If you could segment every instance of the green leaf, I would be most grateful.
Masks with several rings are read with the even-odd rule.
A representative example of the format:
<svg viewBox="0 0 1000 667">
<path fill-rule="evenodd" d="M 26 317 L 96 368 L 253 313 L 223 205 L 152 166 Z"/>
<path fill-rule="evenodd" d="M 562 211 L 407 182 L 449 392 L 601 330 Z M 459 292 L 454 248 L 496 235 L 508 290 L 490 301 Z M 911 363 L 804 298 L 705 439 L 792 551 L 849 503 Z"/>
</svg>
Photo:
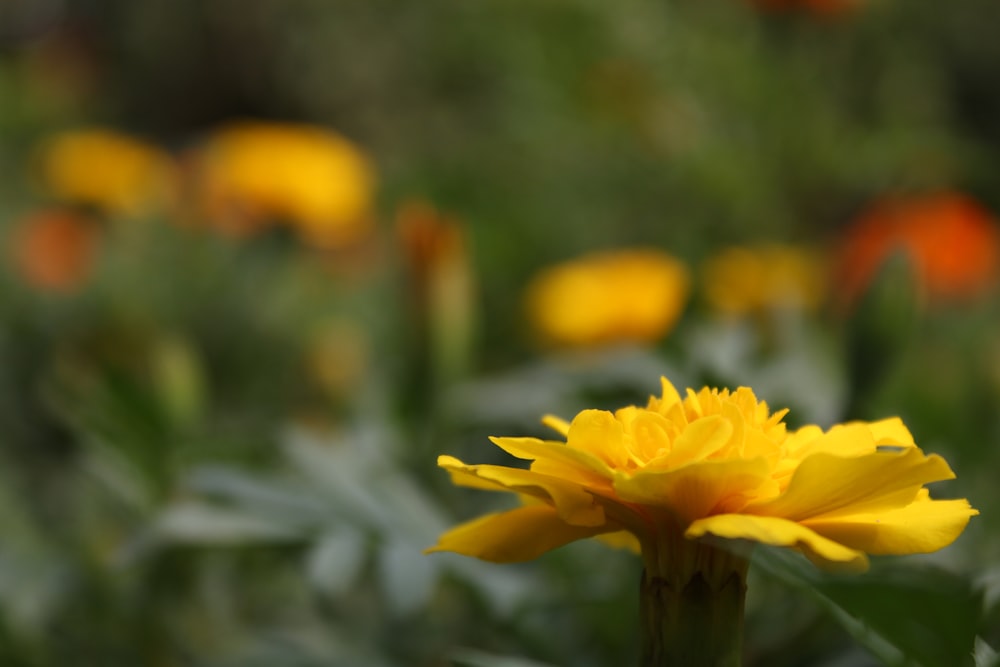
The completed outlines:
<svg viewBox="0 0 1000 667">
<path fill-rule="evenodd" d="M 452 653 L 451 658 L 455 664 L 464 667 L 550 667 L 548 664 L 516 657 L 498 655 L 470 649 L 458 649 Z"/>
<path fill-rule="evenodd" d="M 876 564 L 868 574 L 857 576 L 832 575 L 820 572 L 795 554 L 776 549 L 762 548 L 753 555 L 756 567 L 775 579 L 806 592 L 860 644 L 887 665 L 921 665 L 925 667 L 972 665 L 975 639 L 982 608 L 982 592 L 966 577 L 923 563 L 902 563 L 894 559 Z"/>
<path fill-rule="evenodd" d="M 366 552 L 365 536 L 359 531 L 347 525 L 336 530 L 331 530 L 321 536 L 311 547 L 307 555 L 306 566 L 309 579 L 316 587 L 328 595 L 334 596 L 346 593 L 359 577 L 365 560 Z"/>
<path fill-rule="evenodd" d="M 913 261 L 905 253 L 897 252 L 886 261 L 850 319 L 847 332 L 847 360 L 851 383 L 851 402 L 846 413 L 851 418 L 866 417 L 864 406 L 881 385 L 888 373 L 901 358 L 901 351 L 909 344 L 919 319 L 920 312 L 915 281 Z"/>
</svg>

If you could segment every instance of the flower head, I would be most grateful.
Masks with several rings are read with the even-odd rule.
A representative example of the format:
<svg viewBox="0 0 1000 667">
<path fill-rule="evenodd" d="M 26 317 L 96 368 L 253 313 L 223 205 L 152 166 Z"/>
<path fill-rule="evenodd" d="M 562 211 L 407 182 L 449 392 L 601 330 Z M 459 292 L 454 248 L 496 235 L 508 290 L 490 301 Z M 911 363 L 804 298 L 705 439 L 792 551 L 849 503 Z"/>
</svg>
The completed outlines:
<svg viewBox="0 0 1000 667">
<path fill-rule="evenodd" d="M 361 150 L 342 136 L 321 127 L 293 124 L 246 122 L 225 127 L 212 136 L 202 150 L 199 162 L 199 176 L 208 214 L 217 220 L 231 222 L 230 227 L 248 228 L 276 220 L 290 223 L 307 242 L 322 246 L 341 246 L 361 238 L 370 231 L 375 178 L 373 168 Z"/>
<path fill-rule="evenodd" d="M 1000 266 L 1000 233 L 991 215 L 972 199 L 958 193 L 945 193 L 904 199 L 886 199 L 877 203 L 859 217 L 846 232 L 839 255 L 837 281 L 846 302 L 854 301 L 871 283 L 881 266 L 894 252 L 904 252 L 911 261 L 919 288 L 930 301 L 939 302 L 980 295 L 994 285 Z"/>
<path fill-rule="evenodd" d="M 703 265 L 704 288 L 706 300 L 713 309 L 724 314 L 738 316 L 782 308 L 814 309 L 823 299 L 826 288 L 825 262 L 817 253 L 791 246 L 764 245 L 756 247 L 732 247 L 724 249 L 709 258 Z"/>
<path fill-rule="evenodd" d="M 966 500 L 931 500 L 924 484 L 955 477 L 942 457 L 922 453 L 899 418 L 837 425 L 826 431 L 811 425 L 790 432 L 782 420 L 787 411 L 772 412 L 749 388 L 688 390 L 683 399 L 665 378 L 660 397 L 651 397 L 646 407 L 629 406 L 613 412 L 586 409 L 568 423 L 550 416 L 542 421 L 565 437 L 565 442 L 500 436 L 491 440 L 514 457 L 533 461 L 528 469 L 489 465 L 468 465 L 449 455 L 437 460 L 458 485 L 517 493 L 531 500 L 519 508 L 482 517 L 448 531 L 431 550 L 452 551 L 496 562 L 524 561 L 572 541 L 599 535 L 625 536 L 637 544 L 647 564 L 663 557 L 666 543 L 699 541 L 710 536 L 795 548 L 824 569 L 864 570 L 868 563 L 867 554 L 905 554 L 935 551 L 953 542 L 976 512 Z"/>
<path fill-rule="evenodd" d="M 14 265 L 23 280 L 37 289 L 53 292 L 70 293 L 80 288 L 85 282 L 92 270 L 100 245 L 100 230 L 92 221 L 68 210 L 55 209 L 38 212 L 23 219 L 14 230 L 10 248 Z"/>
<path fill-rule="evenodd" d="M 655 342 L 668 333 L 682 313 L 689 290 L 689 274 L 683 263 L 668 254 L 653 250 L 636 249 L 597 253 L 548 268 L 537 276 L 528 287 L 526 298 L 529 316 L 541 337 L 556 345 L 585 347 L 622 342 Z"/>
<path fill-rule="evenodd" d="M 131 216 L 143 214 L 168 202 L 175 186 L 175 168 L 171 157 L 164 151 L 142 141 L 115 131 L 99 128 L 89 128 L 62 133 L 49 138 L 37 151 L 37 162 L 42 186 L 55 198 L 62 202 L 89 206 L 109 214 Z"/>
</svg>

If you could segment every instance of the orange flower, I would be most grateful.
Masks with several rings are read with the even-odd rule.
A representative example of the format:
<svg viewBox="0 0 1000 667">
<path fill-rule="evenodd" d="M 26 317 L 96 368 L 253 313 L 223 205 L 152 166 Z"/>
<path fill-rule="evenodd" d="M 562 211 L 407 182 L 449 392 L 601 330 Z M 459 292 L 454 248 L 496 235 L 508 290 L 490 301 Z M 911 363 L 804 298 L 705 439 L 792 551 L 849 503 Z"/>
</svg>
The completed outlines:
<svg viewBox="0 0 1000 667">
<path fill-rule="evenodd" d="M 404 203 L 397 212 L 396 231 L 409 267 L 418 282 L 426 282 L 429 274 L 458 258 L 464 258 L 466 254 L 463 230 L 458 222 L 439 212 L 430 204 L 420 201 L 410 201 Z"/>
<path fill-rule="evenodd" d="M 415 316 L 418 322 L 416 336 L 428 335 L 431 359 L 440 373 L 448 377 L 456 377 L 467 367 L 474 333 L 476 292 L 475 276 L 470 258 L 465 227 L 457 220 L 440 212 L 431 205 L 420 201 L 409 201 L 401 206 L 396 215 L 396 233 L 406 265 L 408 283 Z"/>
<path fill-rule="evenodd" d="M 1000 236 L 995 221 L 987 211 L 970 198 L 958 193 L 947 192 L 910 198 L 888 198 L 877 203 L 853 222 L 843 239 L 836 274 L 843 301 L 849 303 L 857 299 L 870 285 L 885 261 L 896 252 L 905 252 L 912 264 L 918 288 L 923 296 L 934 303 L 980 295 L 994 285 L 1000 263 Z"/>
<path fill-rule="evenodd" d="M 37 213 L 25 219 L 15 231 L 11 246 L 15 268 L 25 282 L 41 290 L 68 293 L 79 289 L 88 277 L 93 266 L 99 243 L 99 230 L 91 221 L 68 211 L 55 209 Z"/>
</svg>

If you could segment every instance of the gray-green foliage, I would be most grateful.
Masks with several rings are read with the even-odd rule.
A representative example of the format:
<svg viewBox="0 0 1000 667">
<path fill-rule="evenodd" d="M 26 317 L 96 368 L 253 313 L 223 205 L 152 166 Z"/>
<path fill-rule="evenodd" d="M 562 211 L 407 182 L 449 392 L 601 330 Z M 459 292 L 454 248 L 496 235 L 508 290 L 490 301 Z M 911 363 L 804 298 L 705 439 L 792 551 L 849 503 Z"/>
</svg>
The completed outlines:
<svg viewBox="0 0 1000 667">
<path fill-rule="evenodd" d="M 761 551 L 748 603 L 748 665 L 957 664 L 995 665 L 1000 647 L 995 476 L 1000 440 L 997 308 L 989 303 L 924 314 L 897 296 L 891 271 L 852 320 L 785 312 L 736 323 L 712 319 L 696 294 L 678 329 L 661 346 L 566 354 L 541 352 L 529 345 L 520 298 L 531 272 L 547 263 L 597 248 L 651 243 L 695 264 L 718 246 L 761 239 L 835 246 L 838 230 L 867 201 L 893 190 L 958 188 L 996 209 L 1000 124 L 998 6 L 993 0 L 874 0 L 833 21 L 803 13 L 765 14 L 742 0 L 432 0 L 407 4 L 390 0 L 151 0 L 131 1 L 0 3 L 0 358 L 0 663 L 29 667 L 54 665 L 494 667 L 627 664 L 634 656 L 636 560 L 593 543 L 573 545 L 528 565 L 494 566 L 446 554 L 421 554 L 448 525 L 506 506 L 503 497 L 451 487 L 433 459 L 445 452 L 472 462 L 510 463 L 486 435 L 540 435 L 539 416 L 645 401 L 663 373 L 679 385 L 750 385 L 775 408 L 788 405 L 795 424 L 901 415 L 923 448 L 945 454 L 960 478 L 942 490 L 983 510 L 960 541 L 931 562 L 892 561 L 859 580 L 823 577 L 788 555 Z M 6 246 L 23 213 L 51 203 L 31 175 L 31 146 L 51 130 L 96 122 L 145 133 L 181 155 L 218 122 L 245 116 L 318 122 L 341 131 L 371 152 L 380 172 L 382 221 L 406 198 L 427 198 L 467 223 L 479 294 L 476 356 L 465 377 L 431 378 L 420 360 L 404 275 L 384 221 L 369 273 L 341 280 L 339 258 L 310 253 L 281 233 L 238 242 L 174 225 L 172 220 L 108 221 L 99 272 L 79 295 L 41 294 L 20 281 Z M 362 377 L 333 397 L 315 383 L 308 361 L 309 336 L 329 318 L 349 318 L 367 335 L 373 353 Z M 54 94 L 44 72 L 59 72 L 59 34 L 93 67 L 89 83 Z"/>
</svg>

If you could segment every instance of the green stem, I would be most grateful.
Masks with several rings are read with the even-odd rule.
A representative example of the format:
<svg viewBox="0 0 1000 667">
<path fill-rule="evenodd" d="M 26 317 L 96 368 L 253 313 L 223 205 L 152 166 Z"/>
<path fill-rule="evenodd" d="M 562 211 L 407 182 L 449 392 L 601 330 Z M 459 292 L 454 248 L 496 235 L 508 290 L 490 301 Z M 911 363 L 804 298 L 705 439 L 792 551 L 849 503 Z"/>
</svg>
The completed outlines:
<svg viewBox="0 0 1000 667">
<path fill-rule="evenodd" d="M 641 624 L 643 634 L 640 667 L 740 667 L 742 654 L 744 606 L 748 560 L 727 550 L 688 540 L 677 534 L 658 540 L 656 545 L 644 544 L 644 560 L 646 564 L 640 588 Z M 656 553 L 647 553 L 652 547 Z"/>
</svg>

